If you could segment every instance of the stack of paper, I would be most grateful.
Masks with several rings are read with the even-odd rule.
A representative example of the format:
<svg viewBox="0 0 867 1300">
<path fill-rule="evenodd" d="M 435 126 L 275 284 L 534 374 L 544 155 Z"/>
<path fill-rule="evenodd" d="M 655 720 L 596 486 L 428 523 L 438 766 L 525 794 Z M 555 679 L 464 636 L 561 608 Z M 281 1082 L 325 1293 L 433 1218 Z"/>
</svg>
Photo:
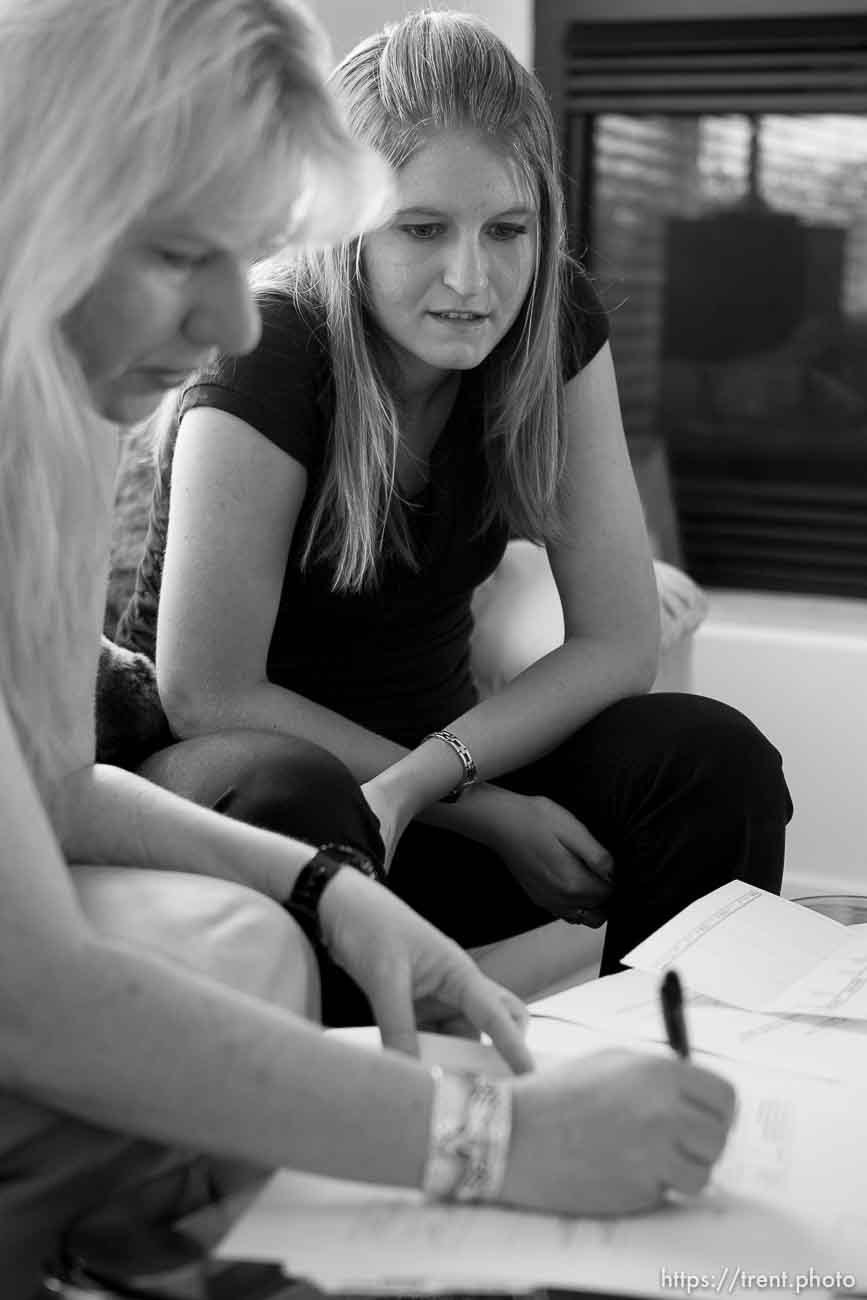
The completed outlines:
<svg viewBox="0 0 867 1300">
<path fill-rule="evenodd" d="M 220 1246 L 223 1257 L 273 1260 L 326 1290 L 390 1292 L 517 1291 L 549 1287 L 642 1295 L 742 1295 L 764 1289 L 799 1295 L 867 1290 L 867 1025 L 855 1016 L 867 1017 L 867 927 L 847 928 L 736 881 L 693 905 L 629 955 L 639 969 L 584 985 L 534 1005 L 529 1041 L 539 1063 L 586 1054 L 617 1042 L 640 1050 L 665 1051 L 658 1001 L 658 971 L 675 964 L 688 988 L 687 1018 L 694 1052 L 736 1085 L 739 1115 L 709 1191 L 650 1214 L 612 1219 L 573 1219 L 491 1208 L 430 1206 L 406 1191 L 280 1172 Z M 423 1054 L 449 1068 L 503 1069 L 490 1046 L 424 1035 Z M 376 1051 L 375 1031 L 350 1031 Z"/>
<path fill-rule="evenodd" d="M 690 1039 L 694 1050 L 779 1067 L 867 1088 L 867 926 L 846 927 L 801 906 L 739 882 L 732 882 L 685 909 L 627 956 L 626 962 L 640 969 L 598 980 L 534 1003 L 532 1010 L 538 1015 L 599 1028 L 623 1037 L 650 1042 L 665 1042 L 658 997 L 659 974 L 675 965 L 687 990 Z"/>
<path fill-rule="evenodd" d="M 749 1009 L 867 1020 L 867 924 L 848 927 L 798 904 L 735 880 L 692 904 L 627 955 L 624 963 L 654 973 L 675 965 L 690 987 L 720 1000 Z"/>
</svg>

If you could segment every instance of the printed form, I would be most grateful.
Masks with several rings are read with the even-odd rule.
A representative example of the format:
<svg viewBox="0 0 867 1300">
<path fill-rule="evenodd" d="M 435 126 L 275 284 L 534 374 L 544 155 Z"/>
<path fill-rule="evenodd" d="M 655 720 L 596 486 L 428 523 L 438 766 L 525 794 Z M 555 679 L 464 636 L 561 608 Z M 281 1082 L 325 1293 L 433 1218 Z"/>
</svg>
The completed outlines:
<svg viewBox="0 0 867 1300">
<path fill-rule="evenodd" d="M 867 1147 L 867 1094 L 833 1080 L 808 1078 L 731 1061 L 706 1062 L 731 1079 L 739 1092 L 738 1118 L 709 1190 L 648 1214 L 606 1219 L 575 1219 L 494 1208 L 426 1205 L 417 1194 L 287 1172 L 277 1173 L 220 1245 L 221 1257 L 277 1260 L 289 1275 L 306 1278 L 326 1290 L 397 1292 L 499 1291 L 512 1293 L 550 1287 L 645 1295 L 695 1295 L 697 1289 L 737 1297 L 761 1288 L 802 1295 L 836 1278 L 838 1286 L 867 1289 L 867 1228 L 864 1157 Z M 539 1019 L 531 1024 L 529 1041 L 540 1062 L 585 1054 L 625 1040 L 574 1025 Z M 449 1068 L 503 1069 L 491 1047 L 424 1034 L 424 1056 Z M 376 1031 L 348 1031 L 376 1049 Z"/>
<path fill-rule="evenodd" d="M 684 979 L 690 1041 L 693 1050 L 843 1082 L 861 1079 L 867 1084 L 867 1021 L 836 1017 L 750 1011 L 724 1003 L 694 990 Z M 608 1033 L 645 1042 L 648 1046 L 667 1042 L 659 1008 L 659 974 L 632 970 L 592 981 L 533 1003 L 531 1010 L 538 1019 L 537 1038 L 543 1022 L 592 1027 Z"/>
<path fill-rule="evenodd" d="M 735 880 L 690 905 L 625 956 L 624 964 L 655 973 L 674 965 L 691 990 L 746 1009 L 867 1020 L 867 925 L 846 926 L 796 903 Z"/>
</svg>

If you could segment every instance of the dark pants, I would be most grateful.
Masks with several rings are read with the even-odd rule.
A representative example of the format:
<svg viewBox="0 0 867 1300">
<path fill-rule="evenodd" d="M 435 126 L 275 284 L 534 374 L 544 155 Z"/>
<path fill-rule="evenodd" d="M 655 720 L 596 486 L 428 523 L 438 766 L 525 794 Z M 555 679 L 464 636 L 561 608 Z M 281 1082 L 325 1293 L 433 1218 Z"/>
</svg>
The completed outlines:
<svg viewBox="0 0 867 1300">
<path fill-rule="evenodd" d="M 46 1272 L 82 1256 L 89 1261 L 101 1253 L 92 1249 L 94 1239 L 103 1246 L 111 1239 L 136 1256 L 129 1242 L 146 1223 L 155 1232 L 184 1214 L 206 1205 L 219 1190 L 208 1161 L 102 1129 L 0 1091 L 0 1294 L 4 1300 L 33 1300 L 42 1293 L 40 1284 Z"/>
<path fill-rule="evenodd" d="M 549 755 L 499 780 L 521 793 L 547 795 L 574 814 L 614 856 L 615 887 L 610 909 L 600 973 L 611 973 L 631 948 L 692 901 L 735 878 L 779 893 L 783 872 L 785 827 L 793 811 L 778 752 L 746 717 L 720 702 L 685 694 L 652 694 L 623 700 L 605 710 Z M 305 741 L 254 732 L 234 732 L 184 742 L 153 756 L 138 770 L 145 776 L 226 814 L 317 843 L 334 840 L 356 844 L 374 855 L 382 851 L 376 825 L 355 782 L 338 759 Z M 492 850 L 455 834 L 414 823 L 405 832 L 394 858 L 389 885 L 403 899 L 466 948 L 485 944 L 547 924 L 553 917 L 533 902 Z M 341 972 L 322 971 L 325 1023 L 348 1023 L 370 1012 Z"/>
</svg>

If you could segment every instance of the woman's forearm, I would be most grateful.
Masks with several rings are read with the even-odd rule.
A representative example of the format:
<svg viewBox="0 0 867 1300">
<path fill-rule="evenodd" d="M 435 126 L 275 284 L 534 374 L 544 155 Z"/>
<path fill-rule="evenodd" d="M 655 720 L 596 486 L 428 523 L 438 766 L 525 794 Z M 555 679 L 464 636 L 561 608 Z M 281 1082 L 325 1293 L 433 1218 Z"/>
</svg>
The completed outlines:
<svg viewBox="0 0 867 1300">
<path fill-rule="evenodd" d="M 127 945 L 97 935 L 85 919 L 9 717 L 0 698 L 0 818 L 5 830 L 0 872 L 4 903 L 0 913 L 0 1086 L 88 1120 L 183 1146 L 224 1152 L 269 1165 L 292 1163 L 317 1171 L 412 1184 L 421 1179 L 430 1091 L 428 1075 L 411 1060 L 365 1053 L 328 1040 L 302 1019 L 235 991 L 141 945 Z M 117 794 L 117 780 L 155 800 L 140 810 L 147 820 L 159 804 L 161 823 L 173 822 L 173 809 L 195 826 L 185 842 L 190 852 L 181 865 L 195 868 L 205 845 L 217 850 L 210 831 L 215 827 L 230 859 L 243 842 L 286 861 L 286 841 L 176 800 L 126 773 L 96 769 L 94 786 L 111 822 L 131 817 L 129 806 Z M 349 871 L 337 875 L 324 896 L 333 920 L 347 910 L 354 919 L 371 909 L 376 887 Z M 69 779 L 62 793 L 66 805 L 77 792 L 87 804 L 87 772 Z M 303 941 L 286 919 L 287 943 Z"/>
<path fill-rule="evenodd" d="M 623 698 L 650 690 L 656 671 L 656 654 L 643 654 L 632 646 L 587 638 L 573 638 L 527 668 L 495 695 L 488 697 L 448 725 L 470 746 L 481 779 L 493 778 L 534 760 L 557 746 L 607 706 Z"/>
<path fill-rule="evenodd" d="M 629 648 L 574 638 L 530 666 L 494 696 L 488 697 L 447 725 L 470 748 L 480 780 L 490 780 L 526 764 L 555 748 L 605 707 L 629 695 L 642 693 L 651 687 L 656 668 L 652 655 L 639 655 Z M 441 741 L 429 740 L 399 760 L 378 778 L 378 783 L 409 820 L 427 809 L 438 822 L 441 808 L 437 803 L 461 774 Z M 475 823 L 484 828 L 488 802 L 477 801 L 476 808 L 470 811 L 471 798 L 467 797 L 467 833 L 472 837 Z"/>
<path fill-rule="evenodd" d="M 74 950 L 46 955 L 39 988 L 6 988 L 0 996 L 0 1010 L 11 998 L 30 1007 L 25 1028 L 4 1035 L 3 1084 L 86 1120 L 171 1144 L 238 1157 L 271 1167 L 286 1165 L 318 1173 L 410 1186 L 419 1186 L 427 1144 L 431 1083 L 427 1073 L 418 1063 L 391 1053 L 373 1053 L 332 1040 L 304 1020 L 237 993 L 144 950 L 134 950 L 97 938 L 79 943 Z"/>
<path fill-rule="evenodd" d="M 223 695 L 218 710 L 202 705 L 185 708 L 183 721 L 178 715 L 170 718 L 175 731 L 186 736 L 204 734 L 227 727 L 247 727 L 297 736 L 322 746 L 341 759 L 361 784 L 392 770 L 396 764 L 411 752 L 405 747 L 365 728 L 327 708 L 273 683 L 265 683 Z M 426 805 L 416 798 L 414 805 L 421 821 L 488 843 L 493 807 L 473 793 L 475 798 L 452 805 L 436 802 Z"/>
<path fill-rule="evenodd" d="M 67 777 L 56 822 L 68 861 L 154 867 L 211 875 L 245 884 L 278 899 L 287 896 L 295 873 L 310 858 L 311 847 L 211 813 L 127 771 L 108 765 L 99 764 L 81 769 Z M 210 726 L 248 726 L 300 735 L 329 749 L 344 761 L 360 782 L 386 771 L 411 751 L 277 685 L 269 684 L 227 699 L 218 720 L 200 716 L 198 725 L 205 734 Z M 422 820 L 487 843 L 491 818 L 480 797 L 453 805 L 437 803 L 421 811 Z"/>
<path fill-rule="evenodd" d="M 0 821 L 5 831 L 0 866 L 3 906 L 0 910 L 0 1088 L 105 1126 L 192 1149 L 223 1153 L 266 1165 L 290 1164 L 313 1172 L 418 1186 L 426 1156 L 432 1088 L 430 1075 L 412 1059 L 332 1042 L 302 1018 L 192 969 L 181 945 L 164 957 L 145 941 L 114 938 L 88 920 L 0 697 Z M 383 1041 L 413 1047 L 412 997 L 431 995 L 448 1011 L 467 1010 L 474 1023 L 491 1027 L 493 1040 L 517 1069 L 530 1064 L 517 1027 L 518 1009 L 480 978 L 470 961 L 383 888 L 350 869 L 330 879 L 317 909 L 328 948 L 376 1005 Z M 306 1008 L 310 1001 L 305 972 L 313 958 L 298 928 L 275 907 L 268 928 L 288 980 L 285 1004 Z M 190 817 L 217 828 L 226 846 L 259 843 L 286 852 L 283 839 L 177 801 Z M 234 958 L 229 954 L 225 977 L 235 979 Z M 134 789 L 137 778 L 119 774 Z M 198 854 L 203 839 L 191 834 Z"/>
<path fill-rule="evenodd" d="M 280 685 L 265 681 L 222 691 L 217 701 L 199 699 L 173 704 L 169 694 L 163 700 L 172 729 L 183 739 L 230 728 L 244 728 L 281 733 L 305 739 L 321 746 L 342 760 L 359 782 L 364 782 L 399 759 L 407 751 L 404 747 L 355 723 L 336 712 Z"/>
<path fill-rule="evenodd" d="M 287 897 L 296 876 L 315 851 L 310 845 L 215 814 L 122 769 L 97 763 L 69 775 L 63 784 L 60 826 L 61 846 L 68 861 L 174 870 L 203 874 L 241 883 L 278 900 Z"/>
<path fill-rule="evenodd" d="M 453 756 L 435 741 L 411 751 L 296 693 L 272 683 L 266 682 L 223 694 L 218 705 L 209 708 L 203 701 L 168 713 L 178 735 L 191 736 L 230 727 L 250 727 L 302 737 L 322 746 L 340 758 L 359 781 L 377 784 L 407 822 L 415 818 L 487 843 L 495 801 L 477 798 L 452 805 L 439 803 L 461 775 Z M 634 647 L 576 637 L 531 666 L 500 691 L 449 723 L 469 746 L 481 777 L 490 779 L 521 766 L 548 752 L 609 703 L 650 688 L 656 668 L 651 654 L 637 653 Z"/>
</svg>

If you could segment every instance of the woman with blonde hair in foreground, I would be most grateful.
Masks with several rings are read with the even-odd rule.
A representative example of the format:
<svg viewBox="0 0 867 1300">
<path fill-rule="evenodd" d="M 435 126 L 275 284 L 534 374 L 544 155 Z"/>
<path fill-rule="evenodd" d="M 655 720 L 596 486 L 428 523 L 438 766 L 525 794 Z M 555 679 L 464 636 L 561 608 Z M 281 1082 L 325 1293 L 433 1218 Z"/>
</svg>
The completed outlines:
<svg viewBox="0 0 867 1300">
<path fill-rule="evenodd" d="M 385 187 L 383 167 L 348 138 L 321 81 L 315 34 L 291 0 L 3 0 L 0 4 L 0 436 L 3 440 L 0 491 L 0 743 L 3 903 L 0 920 L 0 1273 L 4 1300 L 32 1300 L 44 1274 L 96 1214 L 134 1188 L 189 1165 L 191 1150 L 267 1168 L 279 1165 L 575 1213 L 617 1211 L 654 1205 L 667 1187 L 696 1191 L 723 1145 L 733 1108 L 728 1084 L 683 1062 L 612 1054 L 536 1076 L 522 1036 L 525 1012 L 515 998 L 481 975 L 468 956 L 381 886 L 370 863 L 252 827 L 187 802 L 123 770 L 94 762 L 93 704 L 118 426 L 138 421 L 214 349 L 237 355 L 255 347 L 261 326 L 245 280 L 249 261 L 278 239 L 342 238 L 375 219 Z M 329 1038 L 318 1027 L 318 977 L 304 930 L 316 935 L 370 998 L 388 1051 L 374 1054 Z M 519 1077 L 504 1083 L 433 1076 L 415 1058 L 417 1017 L 487 1032 Z M 474 1118 L 461 1159 L 443 1137 Z M 141 919 L 157 895 L 162 926 Z M 182 1199 L 159 1207 L 163 1218 L 190 1206 Z"/>
</svg>

